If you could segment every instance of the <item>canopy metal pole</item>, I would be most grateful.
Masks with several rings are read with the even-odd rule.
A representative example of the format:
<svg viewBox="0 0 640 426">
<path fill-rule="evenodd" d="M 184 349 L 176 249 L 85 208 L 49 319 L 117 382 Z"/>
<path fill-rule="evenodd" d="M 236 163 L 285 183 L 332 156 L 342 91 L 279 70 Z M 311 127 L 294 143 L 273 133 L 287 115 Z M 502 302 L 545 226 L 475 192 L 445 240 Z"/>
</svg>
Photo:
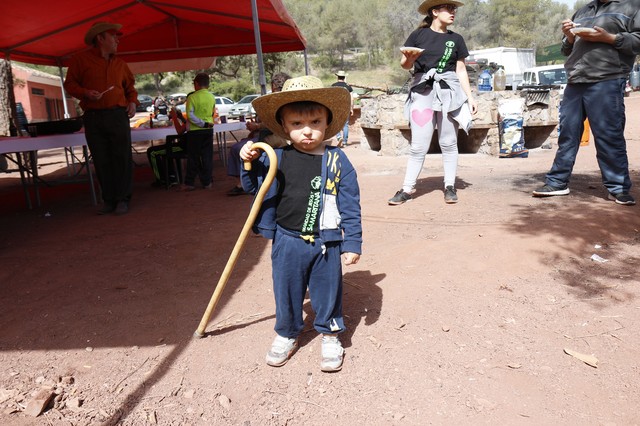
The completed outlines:
<svg viewBox="0 0 640 426">
<path fill-rule="evenodd" d="M 259 74 L 259 82 L 261 89 L 261 93 L 262 95 L 266 94 L 266 82 L 262 52 L 260 31 L 259 24 L 259 20 L 256 0 L 251 0 L 252 13 L 253 19 L 254 33 L 256 46 L 256 50 L 258 62 Z"/>
<path fill-rule="evenodd" d="M 70 116 L 68 109 L 66 93 L 64 87 L 64 81 L 63 70 L 61 65 L 58 66 L 59 70 L 59 74 L 61 85 L 62 98 L 64 110 L 64 118 L 69 120 Z"/>
</svg>

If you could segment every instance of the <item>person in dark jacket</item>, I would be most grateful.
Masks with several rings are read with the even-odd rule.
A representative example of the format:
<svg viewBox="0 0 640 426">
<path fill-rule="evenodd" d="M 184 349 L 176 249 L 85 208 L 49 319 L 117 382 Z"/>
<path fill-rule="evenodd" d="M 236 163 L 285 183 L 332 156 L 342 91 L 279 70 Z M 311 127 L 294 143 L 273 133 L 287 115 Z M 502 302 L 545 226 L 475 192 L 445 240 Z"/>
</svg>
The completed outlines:
<svg viewBox="0 0 640 426">
<path fill-rule="evenodd" d="M 336 82 L 331 85 L 334 87 L 342 87 L 347 90 L 348 90 L 351 96 L 351 109 L 350 116 L 353 115 L 353 88 L 345 81 L 348 74 L 344 70 L 340 70 L 335 73 L 337 78 Z M 337 137 L 338 141 L 341 146 L 348 146 L 349 124 L 350 118 L 348 118 L 347 121 L 343 127 L 342 131 L 338 133 Z"/>
<path fill-rule="evenodd" d="M 272 254 L 272 267 L 274 294 L 276 305 L 276 336 L 266 357 L 267 365 L 283 366 L 298 346 L 297 338 L 304 329 L 303 310 L 305 295 L 308 289 L 315 316 L 314 327 L 322 336 L 321 371 L 337 371 L 342 368 L 344 352 L 338 336 L 345 328 L 342 310 L 342 275 L 341 254 L 348 265 L 357 263 L 361 254 L 362 234 L 359 188 L 355 170 L 343 151 L 328 142 L 343 126 L 350 112 L 350 93 L 339 86 L 325 88 L 317 77 L 305 76 L 286 80 L 282 91 L 258 98 L 252 104 L 265 126 L 276 135 L 290 141 L 292 145 L 276 149 L 278 171 L 274 182 L 269 188 L 254 225 L 254 231 L 273 241 Z M 239 153 L 242 161 L 253 161 L 251 172 L 243 171 L 242 177 L 245 190 L 254 193 L 263 183 L 269 167 L 268 157 L 252 148 L 253 142 L 247 142 Z"/>
<path fill-rule="evenodd" d="M 568 83 L 565 89 L 561 106 L 558 148 L 551 170 L 546 175 L 545 185 L 533 191 L 533 196 L 544 197 L 570 194 L 569 183 L 584 128 L 584 120 L 588 118 L 595 142 L 598 162 L 604 186 L 608 192 L 608 199 L 622 205 L 635 205 L 635 200 L 630 193 L 631 184 L 624 131 L 625 127 L 624 92 L 628 75 L 632 70 L 636 56 L 640 51 L 640 0 L 594 0 L 577 11 L 571 19 L 562 21 L 562 53 L 568 57 L 565 66 L 568 76 Z"/>
</svg>

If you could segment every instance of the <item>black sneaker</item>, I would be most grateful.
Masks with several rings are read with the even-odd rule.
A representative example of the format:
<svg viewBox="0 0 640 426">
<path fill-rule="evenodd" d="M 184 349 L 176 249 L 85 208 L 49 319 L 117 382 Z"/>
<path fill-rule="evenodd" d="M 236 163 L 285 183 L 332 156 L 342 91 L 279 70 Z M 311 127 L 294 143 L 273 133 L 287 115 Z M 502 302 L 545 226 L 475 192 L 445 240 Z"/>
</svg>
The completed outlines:
<svg viewBox="0 0 640 426">
<path fill-rule="evenodd" d="M 230 196 L 236 196 L 245 194 L 245 192 L 242 187 L 234 186 L 232 189 L 227 192 L 227 195 Z"/>
<path fill-rule="evenodd" d="M 550 185 L 545 185 L 533 191 L 533 196 L 540 197 L 558 196 L 563 195 L 568 195 L 570 192 L 569 188 L 562 189 L 554 187 Z"/>
<path fill-rule="evenodd" d="M 445 188 L 444 195 L 444 199 L 446 203 L 451 204 L 457 203 L 458 201 L 457 193 L 454 187 L 450 185 Z"/>
<path fill-rule="evenodd" d="M 127 201 L 120 201 L 115 209 L 115 214 L 118 215 L 123 215 L 128 213 L 129 211 L 129 202 Z"/>
<path fill-rule="evenodd" d="M 113 213 L 116 209 L 116 203 L 105 202 L 102 208 L 98 210 L 97 214 L 100 215 L 105 215 Z"/>
<path fill-rule="evenodd" d="M 412 198 L 412 196 L 402 190 L 400 190 L 396 192 L 396 193 L 393 197 L 388 200 L 388 204 L 391 205 L 398 205 L 402 204 L 407 201 L 410 201 Z"/>
<path fill-rule="evenodd" d="M 627 205 L 631 206 L 636 204 L 635 200 L 630 194 L 626 193 L 621 193 L 615 194 L 609 193 L 608 195 L 608 199 L 614 201 L 618 204 L 623 205 Z"/>
</svg>

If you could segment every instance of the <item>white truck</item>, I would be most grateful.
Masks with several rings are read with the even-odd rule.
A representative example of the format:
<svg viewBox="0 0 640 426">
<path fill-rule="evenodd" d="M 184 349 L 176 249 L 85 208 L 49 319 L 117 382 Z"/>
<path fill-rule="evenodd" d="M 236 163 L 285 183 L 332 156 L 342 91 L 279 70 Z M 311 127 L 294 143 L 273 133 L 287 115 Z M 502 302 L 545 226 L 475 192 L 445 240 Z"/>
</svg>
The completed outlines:
<svg viewBox="0 0 640 426">
<path fill-rule="evenodd" d="M 466 60 L 467 64 L 484 64 L 489 65 L 493 63 L 504 68 L 506 75 L 506 84 L 509 89 L 514 83 L 518 85 L 522 84 L 523 78 L 524 70 L 536 66 L 534 48 L 497 47 L 493 48 L 476 50 L 469 51 L 470 55 Z M 479 72 L 483 69 L 478 69 Z"/>
<path fill-rule="evenodd" d="M 566 87 L 567 81 L 567 74 L 563 64 L 559 64 L 557 65 L 552 65 L 535 67 L 529 68 L 524 71 L 522 85 L 559 85 L 562 91 Z"/>
</svg>

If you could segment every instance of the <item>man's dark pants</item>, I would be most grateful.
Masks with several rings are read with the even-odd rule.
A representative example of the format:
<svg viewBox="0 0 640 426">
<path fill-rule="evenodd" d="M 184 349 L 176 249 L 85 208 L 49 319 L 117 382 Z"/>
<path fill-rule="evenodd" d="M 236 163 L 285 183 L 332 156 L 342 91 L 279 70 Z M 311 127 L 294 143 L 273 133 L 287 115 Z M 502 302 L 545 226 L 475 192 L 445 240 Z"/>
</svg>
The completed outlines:
<svg viewBox="0 0 640 426">
<path fill-rule="evenodd" d="M 597 158 L 604 185 L 611 194 L 628 193 L 631 187 L 628 166 L 628 161 L 624 131 L 626 121 L 624 99 L 625 79 L 616 79 L 597 83 L 583 84 L 568 84 L 565 90 L 561 106 L 559 144 L 552 168 L 546 176 L 546 184 L 562 189 L 568 186 L 580 143 L 585 118 L 589 119 L 591 130 L 594 136 Z"/>
<path fill-rule="evenodd" d="M 121 201 L 129 202 L 132 196 L 133 182 L 133 162 L 131 148 L 131 132 L 128 114 L 124 107 L 114 108 L 114 109 L 86 111 L 83 118 L 86 140 L 91 153 L 94 166 L 101 189 L 102 198 L 105 204 L 114 206 Z"/>
<path fill-rule="evenodd" d="M 189 131 L 186 134 L 187 156 L 187 170 L 185 178 L 185 184 L 189 186 L 194 186 L 196 176 L 198 176 L 200 181 L 203 186 L 209 185 L 212 181 L 213 165 L 213 131 L 209 129 Z"/>
</svg>

